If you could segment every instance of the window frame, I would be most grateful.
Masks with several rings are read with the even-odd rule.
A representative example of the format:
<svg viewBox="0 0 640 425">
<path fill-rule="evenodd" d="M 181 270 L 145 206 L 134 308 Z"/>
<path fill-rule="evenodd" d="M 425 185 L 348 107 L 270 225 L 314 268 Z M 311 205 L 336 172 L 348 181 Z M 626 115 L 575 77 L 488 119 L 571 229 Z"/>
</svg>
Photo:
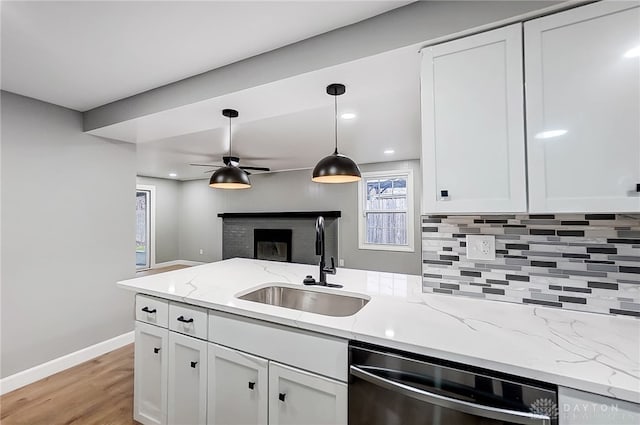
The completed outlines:
<svg viewBox="0 0 640 425">
<path fill-rule="evenodd" d="M 413 183 L 413 169 L 395 169 L 397 170 L 366 172 L 361 173 L 362 178 L 358 184 L 358 235 L 359 249 L 366 250 L 396 251 L 399 252 L 415 252 L 414 218 L 415 214 L 414 207 L 415 195 Z M 387 244 L 374 244 L 366 242 L 366 215 L 367 211 L 365 206 L 366 198 L 365 194 L 366 192 L 365 186 L 370 178 L 390 178 L 397 177 L 406 178 L 407 186 L 407 229 L 407 245 Z"/>
</svg>

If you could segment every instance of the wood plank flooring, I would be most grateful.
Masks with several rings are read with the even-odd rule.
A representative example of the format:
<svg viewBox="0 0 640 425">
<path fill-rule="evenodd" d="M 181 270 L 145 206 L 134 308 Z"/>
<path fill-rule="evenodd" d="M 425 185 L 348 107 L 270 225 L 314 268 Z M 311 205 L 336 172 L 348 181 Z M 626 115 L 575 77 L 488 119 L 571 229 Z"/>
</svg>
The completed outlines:
<svg viewBox="0 0 640 425">
<path fill-rule="evenodd" d="M 4 395 L 0 399 L 0 424 L 5 425 L 130 425 L 138 424 L 133 418 L 133 380 L 134 348 L 131 344 Z"/>
</svg>

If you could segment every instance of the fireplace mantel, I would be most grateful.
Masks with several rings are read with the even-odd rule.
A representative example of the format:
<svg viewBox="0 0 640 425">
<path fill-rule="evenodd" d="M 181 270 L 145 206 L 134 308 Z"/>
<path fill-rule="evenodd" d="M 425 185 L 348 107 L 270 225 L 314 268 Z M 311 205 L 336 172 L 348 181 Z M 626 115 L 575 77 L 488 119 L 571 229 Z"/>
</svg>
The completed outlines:
<svg viewBox="0 0 640 425">
<path fill-rule="evenodd" d="M 341 211 L 294 211 L 290 212 L 252 212 L 230 213 L 220 213 L 216 216 L 223 218 L 315 218 L 318 216 L 322 216 L 326 218 L 337 218 L 341 217 Z"/>
</svg>

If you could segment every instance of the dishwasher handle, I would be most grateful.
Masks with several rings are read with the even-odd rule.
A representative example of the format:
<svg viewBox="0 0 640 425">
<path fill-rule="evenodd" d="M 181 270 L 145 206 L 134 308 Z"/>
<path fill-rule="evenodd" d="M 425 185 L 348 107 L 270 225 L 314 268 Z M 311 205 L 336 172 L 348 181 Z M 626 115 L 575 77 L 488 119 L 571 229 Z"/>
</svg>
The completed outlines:
<svg viewBox="0 0 640 425">
<path fill-rule="evenodd" d="M 396 392 L 408 397 L 418 400 L 472 415 L 516 424 L 529 425 L 551 425 L 551 420 L 550 416 L 531 413 L 504 409 L 487 406 L 456 399 L 433 393 L 382 377 L 362 369 L 362 367 L 350 365 L 350 374 L 377 386 Z"/>
</svg>

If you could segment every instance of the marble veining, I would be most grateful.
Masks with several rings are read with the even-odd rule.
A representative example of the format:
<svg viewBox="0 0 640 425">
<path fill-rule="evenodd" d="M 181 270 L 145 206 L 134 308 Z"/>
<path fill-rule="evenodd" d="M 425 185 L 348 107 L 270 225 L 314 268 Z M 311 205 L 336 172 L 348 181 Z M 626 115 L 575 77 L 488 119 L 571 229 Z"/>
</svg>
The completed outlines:
<svg viewBox="0 0 640 425">
<path fill-rule="evenodd" d="M 317 267 L 302 264 L 280 263 L 236 258 L 206 265 L 118 282 L 121 288 L 236 314 L 345 338 L 373 343 L 553 383 L 563 386 L 640 403 L 640 321 L 631 317 L 595 314 L 544 307 L 458 297 L 422 292 L 422 276 L 385 273 L 339 268 L 336 274 L 328 277 L 330 282 L 343 284 L 344 288 L 330 291 L 364 294 L 370 297 L 369 303 L 355 315 L 347 317 L 331 317 L 242 300 L 235 296 L 265 283 L 300 284 L 306 274 L 317 275 Z"/>
</svg>

